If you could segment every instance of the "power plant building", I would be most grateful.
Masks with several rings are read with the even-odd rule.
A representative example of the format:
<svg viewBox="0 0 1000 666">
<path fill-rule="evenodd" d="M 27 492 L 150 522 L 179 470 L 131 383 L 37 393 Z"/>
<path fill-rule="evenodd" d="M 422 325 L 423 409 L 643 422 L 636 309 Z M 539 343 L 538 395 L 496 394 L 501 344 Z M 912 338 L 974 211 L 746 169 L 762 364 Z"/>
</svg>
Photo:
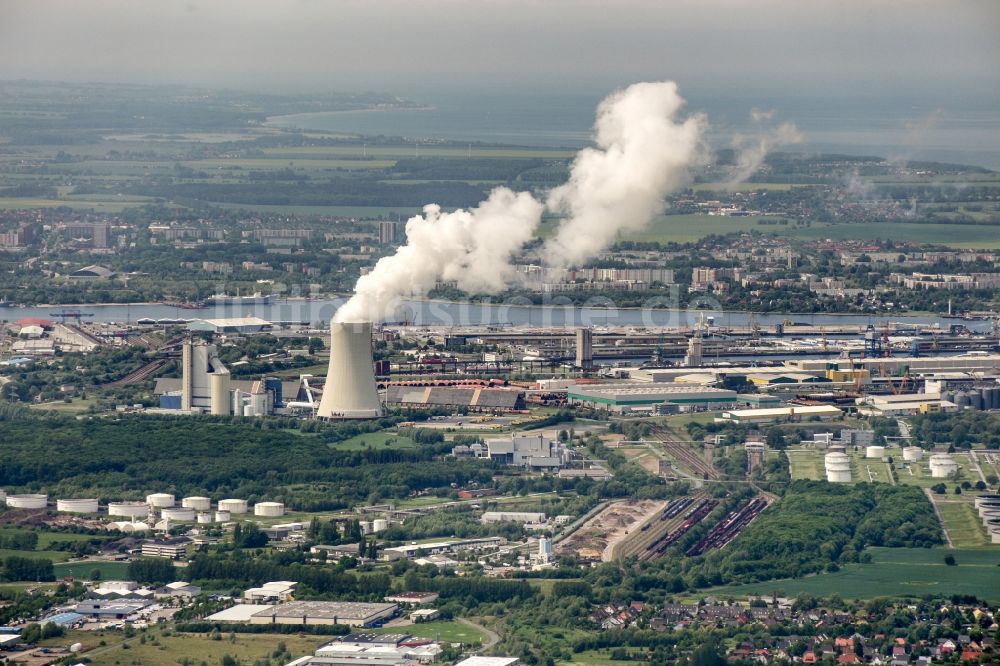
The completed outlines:
<svg viewBox="0 0 1000 666">
<path fill-rule="evenodd" d="M 339 323 L 331 322 L 330 360 L 327 378 L 316 414 L 320 419 L 352 419 L 379 418 L 383 413 L 382 404 L 379 398 L 375 381 L 372 344 L 372 324 L 368 322 Z"/>
<path fill-rule="evenodd" d="M 525 408 L 525 395 L 523 391 L 500 388 L 440 386 L 419 386 L 391 385 L 386 388 L 386 403 L 410 408 L 449 407 L 465 407 L 475 411 L 500 412 L 521 410 Z"/>
<path fill-rule="evenodd" d="M 586 370 L 592 369 L 593 363 L 593 330 L 589 328 L 578 328 L 576 331 L 576 357 L 575 361 L 576 367 Z"/>
<path fill-rule="evenodd" d="M 529 470 L 555 470 L 569 462 L 569 453 L 561 444 L 542 435 L 529 435 L 515 434 L 508 437 L 486 440 L 487 455 L 492 460 L 501 464 L 523 467 Z"/>
</svg>

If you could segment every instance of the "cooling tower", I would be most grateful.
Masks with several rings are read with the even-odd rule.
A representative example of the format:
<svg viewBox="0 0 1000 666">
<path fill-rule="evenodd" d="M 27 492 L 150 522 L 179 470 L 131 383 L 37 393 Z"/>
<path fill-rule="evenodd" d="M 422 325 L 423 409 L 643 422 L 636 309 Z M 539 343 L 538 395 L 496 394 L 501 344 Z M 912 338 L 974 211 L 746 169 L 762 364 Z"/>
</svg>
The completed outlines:
<svg viewBox="0 0 1000 666">
<path fill-rule="evenodd" d="M 331 322 L 331 338 L 329 370 L 317 414 L 318 418 L 335 419 L 377 418 L 383 414 L 375 382 L 372 346 L 372 324 L 368 322 L 340 323 Z"/>
</svg>

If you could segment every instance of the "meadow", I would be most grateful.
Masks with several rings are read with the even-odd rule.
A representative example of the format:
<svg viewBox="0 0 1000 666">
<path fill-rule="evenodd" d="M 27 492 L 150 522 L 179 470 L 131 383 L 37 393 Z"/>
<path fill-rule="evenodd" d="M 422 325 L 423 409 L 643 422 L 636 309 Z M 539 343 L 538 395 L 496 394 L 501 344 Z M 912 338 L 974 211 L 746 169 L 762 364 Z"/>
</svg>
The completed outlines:
<svg viewBox="0 0 1000 666">
<path fill-rule="evenodd" d="M 837 594 L 846 599 L 867 599 L 879 597 L 919 597 L 929 594 L 948 596 L 955 594 L 975 595 L 993 602 L 1000 601 L 1000 549 L 945 549 L 871 548 L 866 551 L 872 554 L 873 562 L 863 564 L 847 564 L 839 572 L 819 574 L 798 579 L 783 579 L 759 583 L 712 588 L 705 591 L 705 595 L 724 596 L 795 596 L 805 594 L 826 597 Z M 943 561 L 947 555 L 955 556 L 956 566 L 948 566 Z"/>
</svg>

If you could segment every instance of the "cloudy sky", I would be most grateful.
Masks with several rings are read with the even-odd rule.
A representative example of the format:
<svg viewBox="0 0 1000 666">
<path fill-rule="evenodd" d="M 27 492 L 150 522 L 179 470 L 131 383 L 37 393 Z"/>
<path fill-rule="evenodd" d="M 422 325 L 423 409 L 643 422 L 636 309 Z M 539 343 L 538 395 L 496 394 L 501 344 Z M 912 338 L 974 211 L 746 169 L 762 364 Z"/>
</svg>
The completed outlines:
<svg viewBox="0 0 1000 666">
<path fill-rule="evenodd" d="M 918 92 L 925 90 L 1000 93 L 1000 3 L 993 0 L 784 0 L 293 0 L 0 0 L 0 78 L 177 82 L 275 89 L 377 89 L 407 93 L 424 85 L 600 88 L 640 78 L 676 78 L 691 87 L 756 87 Z"/>
</svg>

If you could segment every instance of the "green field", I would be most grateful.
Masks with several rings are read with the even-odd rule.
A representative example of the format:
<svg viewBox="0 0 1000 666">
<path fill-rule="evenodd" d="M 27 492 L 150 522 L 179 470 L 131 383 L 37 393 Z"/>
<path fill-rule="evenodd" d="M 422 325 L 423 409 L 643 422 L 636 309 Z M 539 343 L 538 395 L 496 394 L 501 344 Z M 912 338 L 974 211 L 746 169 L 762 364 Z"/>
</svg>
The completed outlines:
<svg viewBox="0 0 1000 666">
<path fill-rule="evenodd" d="M 287 159 L 272 158 L 255 158 L 209 159 L 183 162 L 184 166 L 202 170 L 214 169 L 276 170 L 290 168 L 296 171 L 307 170 L 343 169 L 352 170 L 377 169 L 390 168 L 396 164 L 396 160 L 378 159 L 323 159 L 294 157 Z"/>
<path fill-rule="evenodd" d="M 331 448 L 339 450 L 363 450 L 367 448 L 378 449 L 409 449 L 417 447 L 416 442 L 407 437 L 400 436 L 392 432 L 384 432 L 365 433 L 337 443 L 330 444 Z"/>
<path fill-rule="evenodd" d="M 438 620 L 405 626 L 385 627 L 374 630 L 374 633 L 404 633 L 421 638 L 433 639 L 445 643 L 456 643 L 479 644 L 485 641 L 484 633 L 474 627 L 456 621 Z"/>
<path fill-rule="evenodd" d="M 819 574 L 799 579 L 784 579 L 759 583 L 727 586 L 708 589 L 704 593 L 719 596 L 795 596 L 803 594 L 826 596 L 837 594 L 846 599 L 866 599 L 878 597 L 918 597 L 929 594 L 948 596 L 955 594 L 970 594 L 995 602 L 1000 600 L 1000 548 L 974 549 L 909 549 L 871 548 L 866 551 L 872 554 L 873 562 L 866 564 L 847 564 L 839 572 Z M 944 557 L 949 554 L 955 557 L 957 566 L 944 565 Z"/>
<path fill-rule="evenodd" d="M 84 561 L 82 562 L 65 562 L 54 566 L 56 578 L 71 577 L 76 579 L 89 580 L 93 571 L 100 571 L 101 580 L 122 580 L 126 575 L 128 563 L 124 562 L 100 561 Z"/>
<path fill-rule="evenodd" d="M 964 548 L 990 546 L 990 542 L 985 529 L 971 500 L 956 499 L 952 496 L 935 497 L 935 504 L 947 528 L 949 536 L 956 548 Z"/>
<path fill-rule="evenodd" d="M 437 146 L 421 145 L 417 148 L 414 144 L 380 145 L 370 145 L 364 146 L 355 144 L 339 146 L 316 146 L 269 148 L 263 150 L 268 157 L 285 160 L 292 160 L 300 158 L 327 159 L 348 157 L 361 158 L 399 159 L 416 157 L 447 157 L 460 158 L 464 157 L 483 158 L 525 158 L 564 159 L 574 157 L 575 150 L 547 149 L 542 148 Z"/>
<path fill-rule="evenodd" d="M 692 214 L 690 215 L 674 215 L 660 216 L 644 230 L 625 236 L 627 240 L 650 242 L 693 242 L 711 234 L 726 234 L 756 230 L 765 233 L 774 231 L 783 235 L 791 226 L 769 225 L 758 225 L 756 220 L 765 218 L 747 217 L 713 216 Z"/>
</svg>

